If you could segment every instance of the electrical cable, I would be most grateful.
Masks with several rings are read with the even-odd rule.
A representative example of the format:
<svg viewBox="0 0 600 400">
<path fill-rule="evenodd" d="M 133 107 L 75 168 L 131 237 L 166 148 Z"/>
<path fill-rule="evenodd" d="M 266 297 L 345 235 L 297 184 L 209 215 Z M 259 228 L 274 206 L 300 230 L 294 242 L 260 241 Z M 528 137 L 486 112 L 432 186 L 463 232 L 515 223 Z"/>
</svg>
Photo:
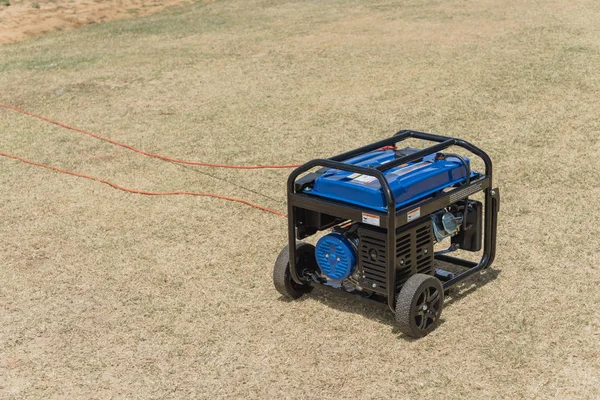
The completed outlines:
<svg viewBox="0 0 600 400">
<path fill-rule="evenodd" d="M 9 105 L 0 103 L 0 107 L 16 112 L 33 117 L 69 130 L 81 133 L 102 141 L 125 148 L 143 155 L 183 165 L 190 165 L 219 168 L 238 169 L 276 169 L 295 168 L 300 166 L 299 164 L 291 165 L 235 165 L 210 163 L 195 161 L 187 161 L 145 151 L 123 143 L 107 138 L 86 130 L 74 127 L 52 119 Z M 267 208 L 242 199 L 235 198 L 208 193 L 202 193 L 182 191 L 168 192 L 154 192 L 127 188 L 103 179 L 66 170 L 56 167 L 28 160 L 18 156 L 0 152 L 0 156 L 11 158 L 28 164 L 49 169 L 74 176 L 83 178 L 106 184 L 116 189 L 131 193 L 156 196 L 163 195 L 189 195 L 203 197 L 210 197 L 242 203 L 247 205 L 279 216 L 286 217 L 286 215 L 278 211 Z M 396 146 L 386 146 L 377 150 L 395 150 Z"/>
<path fill-rule="evenodd" d="M 0 152 L 0 156 L 17 160 L 28 164 L 53 170 L 62 173 L 106 184 L 114 188 L 125 192 L 143 195 L 158 196 L 181 195 L 185 195 L 201 197 L 210 197 L 244 204 L 254 208 L 286 218 L 286 214 L 259 205 L 246 200 L 209 193 L 205 193 L 182 191 L 159 192 L 131 189 L 114 183 L 107 180 L 88 175 L 83 174 L 70 171 L 49 165 L 28 160 L 19 156 L 14 155 L 2 152 Z"/>
<path fill-rule="evenodd" d="M 180 164 L 193 165 L 207 167 L 237 169 L 279 169 L 296 168 L 300 166 L 299 164 L 289 165 L 235 165 L 210 163 L 195 161 L 189 161 L 173 158 L 158 154 L 145 151 L 134 147 L 93 133 L 80 128 L 76 128 L 34 113 L 27 111 L 8 105 L 0 103 L 0 107 L 30 116 L 48 122 L 66 129 L 85 134 L 92 137 L 127 149 L 147 156 L 172 162 Z"/>
</svg>

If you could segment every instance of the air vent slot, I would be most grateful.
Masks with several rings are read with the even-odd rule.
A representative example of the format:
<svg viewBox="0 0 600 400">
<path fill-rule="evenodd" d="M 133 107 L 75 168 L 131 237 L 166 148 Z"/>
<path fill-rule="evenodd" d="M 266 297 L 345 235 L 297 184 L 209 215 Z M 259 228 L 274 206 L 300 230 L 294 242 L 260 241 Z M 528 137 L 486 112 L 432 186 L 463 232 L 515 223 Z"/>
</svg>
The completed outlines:
<svg viewBox="0 0 600 400">
<path fill-rule="evenodd" d="M 395 274 L 396 290 L 399 291 L 407 280 L 413 275 L 417 273 L 433 274 L 433 248 L 431 222 L 427 220 L 411 227 L 398 230 L 396 240 L 396 269 Z M 358 272 L 360 276 L 359 280 L 362 287 L 383 294 L 387 294 L 387 284 L 386 280 L 387 272 L 387 237 L 384 229 L 375 228 L 367 225 L 361 225 L 358 230 L 359 242 Z"/>
</svg>

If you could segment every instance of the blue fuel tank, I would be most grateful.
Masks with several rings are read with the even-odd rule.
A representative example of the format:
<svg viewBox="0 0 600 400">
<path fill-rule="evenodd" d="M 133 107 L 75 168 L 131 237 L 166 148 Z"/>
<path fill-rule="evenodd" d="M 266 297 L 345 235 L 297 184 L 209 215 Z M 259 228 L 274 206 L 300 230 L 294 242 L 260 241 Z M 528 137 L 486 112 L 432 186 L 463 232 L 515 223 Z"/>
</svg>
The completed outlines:
<svg viewBox="0 0 600 400">
<path fill-rule="evenodd" d="M 449 156 L 445 159 L 437 160 L 433 154 L 420 161 L 408 163 L 385 171 L 384 174 L 396 199 L 396 209 L 424 198 L 436 192 L 464 181 L 467 173 L 465 166 L 457 157 Z M 386 202 L 378 180 L 374 177 L 335 169 L 330 169 L 315 179 L 313 187 L 304 189 L 305 193 L 312 195 L 335 200 L 379 211 L 386 211 Z M 395 150 L 376 150 L 347 160 L 344 162 L 364 167 L 376 167 L 391 161 L 397 158 Z M 478 176 L 477 172 L 472 172 L 471 176 Z M 470 159 L 465 158 L 467 165 Z"/>
</svg>

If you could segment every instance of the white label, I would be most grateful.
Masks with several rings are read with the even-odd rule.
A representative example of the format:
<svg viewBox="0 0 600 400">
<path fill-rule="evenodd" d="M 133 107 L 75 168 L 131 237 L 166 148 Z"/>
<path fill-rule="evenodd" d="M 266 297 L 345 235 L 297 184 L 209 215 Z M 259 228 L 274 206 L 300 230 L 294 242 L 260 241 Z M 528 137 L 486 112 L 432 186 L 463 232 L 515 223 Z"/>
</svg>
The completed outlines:
<svg viewBox="0 0 600 400">
<path fill-rule="evenodd" d="M 369 183 L 374 182 L 377 178 L 368 175 L 358 174 L 354 174 L 347 176 L 352 179 L 354 181 L 364 183 Z"/>
<path fill-rule="evenodd" d="M 430 165 L 432 165 L 428 162 L 423 161 L 415 164 L 410 165 L 406 164 L 401 165 L 400 168 L 392 172 L 393 175 L 400 176 L 407 174 L 418 169 L 426 167 Z"/>
<path fill-rule="evenodd" d="M 420 217 L 421 213 L 420 207 L 407 212 L 407 222 L 410 222 Z M 364 217 L 363 218 L 364 220 Z"/>
<path fill-rule="evenodd" d="M 366 213 L 362 213 L 362 222 L 368 224 L 378 226 L 380 226 L 380 217 L 376 215 Z"/>
</svg>

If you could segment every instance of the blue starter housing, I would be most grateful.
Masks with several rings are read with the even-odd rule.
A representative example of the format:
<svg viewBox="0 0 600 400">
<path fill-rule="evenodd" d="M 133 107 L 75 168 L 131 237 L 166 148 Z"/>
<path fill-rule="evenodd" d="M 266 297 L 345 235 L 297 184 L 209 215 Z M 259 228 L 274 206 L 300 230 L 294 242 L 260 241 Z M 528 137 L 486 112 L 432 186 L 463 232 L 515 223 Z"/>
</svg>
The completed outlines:
<svg viewBox="0 0 600 400">
<path fill-rule="evenodd" d="M 318 265 L 322 272 L 329 278 L 337 281 L 341 281 L 347 279 L 353 271 L 356 264 L 356 251 L 353 244 L 350 240 L 339 233 L 334 232 L 324 236 L 318 241 L 315 249 L 315 253 Z"/>
<path fill-rule="evenodd" d="M 466 169 L 458 158 L 450 156 L 442 160 L 435 160 L 435 155 L 431 154 L 419 162 L 411 162 L 385 171 L 384 174 L 396 199 L 396 209 L 426 197 L 445 188 L 455 185 L 466 179 Z M 304 189 L 304 193 L 356 205 L 378 211 L 386 211 L 386 202 L 377 178 L 335 169 L 330 169 L 314 180 L 314 187 Z M 395 150 L 376 150 L 350 159 L 344 162 L 364 167 L 376 167 L 396 159 Z M 472 172 L 471 177 L 479 175 Z M 469 165 L 469 158 L 464 159 Z"/>
</svg>

